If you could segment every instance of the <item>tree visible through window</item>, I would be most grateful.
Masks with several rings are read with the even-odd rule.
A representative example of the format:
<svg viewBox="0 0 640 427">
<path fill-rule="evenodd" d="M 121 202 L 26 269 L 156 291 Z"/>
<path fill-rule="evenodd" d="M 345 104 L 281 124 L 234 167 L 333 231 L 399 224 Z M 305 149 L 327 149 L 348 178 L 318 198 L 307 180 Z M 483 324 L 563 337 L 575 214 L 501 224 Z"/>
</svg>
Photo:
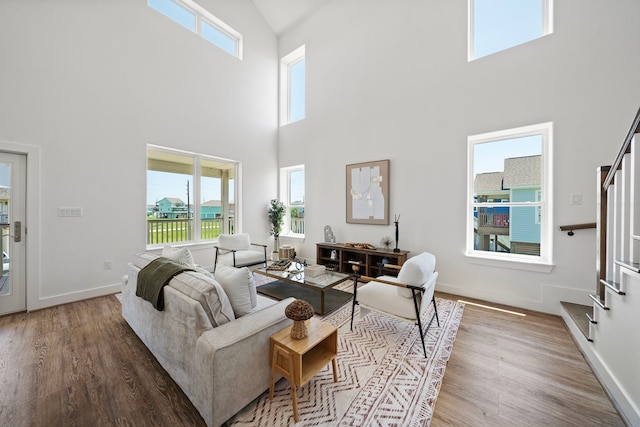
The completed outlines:
<svg viewBox="0 0 640 427">
<path fill-rule="evenodd" d="M 538 125 L 470 137 L 469 142 L 470 173 L 469 182 L 469 229 L 468 252 L 478 255 L 497 256 L 506 258 L 523 257 L 535 257 L 541 260 L 548 260 L 550 256 L 550 247 L 548 233 L 550 228 L 548 211 L 550 186 L 548 171 L 550 162 L 548 157 L 551 134 L 551 124 Z"/>
<path fill-rule="evenodd" d="M 178 151 L 156 146 L 149 146 L 147 158 L 147 246 L 181 242 L 192 242 L 212 240 L 222 233 L 235 233 L 236 208 L 234 204 L 237 163 L 208 156 Z"/>
<path fill-rule="evenodd" d="M 281 168 L 281 179 L 282 185 L 281 190 L 281 194 L 286 195 L 286 200 L 284 196 L 283 201 L 287 209 L 287 213 L 285 216 L 285 234 L 296 235 L 305 235 L 305 170 L 303 165 L 286 168 Z"/>
<path fill-rule="evenodd" d="M 552 32 L 552 0 L 469 0 L 469 61 L 539 38 Z"/>
</svg>

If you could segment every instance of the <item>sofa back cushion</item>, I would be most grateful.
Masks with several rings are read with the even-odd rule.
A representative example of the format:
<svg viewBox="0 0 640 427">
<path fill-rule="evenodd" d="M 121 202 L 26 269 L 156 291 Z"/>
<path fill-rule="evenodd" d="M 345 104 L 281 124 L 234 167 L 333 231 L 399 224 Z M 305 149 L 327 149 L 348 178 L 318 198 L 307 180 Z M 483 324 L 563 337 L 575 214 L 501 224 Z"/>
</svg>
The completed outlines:
<svg viewBox="0 0 640 427">
<path fill-rule="evenodd" d="M 170 286 L 185 295 L 199 302 L 208 316 L 212 326 L 216 327 L 235 319 L 234 313 L 228 297 L 219 283 L 211 278 L 201 273 L 189 271 L 176 275 L 169 283 Z"/>
<path fill-rule="evenodd" d="M 218 236 L 218 246 L 225 249 L 236 250 L 246 250 L 250 249 L 250 235 L 247 233 L 240 233 L 236 234 L 222 234 Z"/>
</svg>

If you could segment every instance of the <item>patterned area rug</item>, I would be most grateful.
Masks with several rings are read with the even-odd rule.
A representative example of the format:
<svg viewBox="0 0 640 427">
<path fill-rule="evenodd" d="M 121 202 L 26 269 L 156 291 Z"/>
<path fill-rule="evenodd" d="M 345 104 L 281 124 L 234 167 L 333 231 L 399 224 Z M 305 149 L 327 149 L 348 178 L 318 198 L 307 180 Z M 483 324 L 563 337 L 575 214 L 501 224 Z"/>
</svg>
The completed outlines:
<svg viewBox="0 0 640 427">
<path fill-rule="evenodd" d="M 353 331 L 350 330 L 351 303 L 346 305 L 321 319 L 338 327 L 339 345 L 338 363 L 339 381 L 334 383 L 330 364 L 304 386 L 298 389 L 299 423 L 294 422 L 289 381 L 282 379 L 276 383 L 274 399 L 269 400 L 267 391 L 228 422 L 227 426 L 369 426 L 389 425 L 400 426 L 429 426 L 438 394 L 465 305 L 456 301 L 436 298 L 440 323 L 439 328 L 434 321 L 425 338 L 428 358 L 424 357 L 417 326 L 372 311 L 360 319 L 357 307 Z M 431 304 L 425 315 L 426 320 L 431 317 L 434 308 Z"/>
</svg>

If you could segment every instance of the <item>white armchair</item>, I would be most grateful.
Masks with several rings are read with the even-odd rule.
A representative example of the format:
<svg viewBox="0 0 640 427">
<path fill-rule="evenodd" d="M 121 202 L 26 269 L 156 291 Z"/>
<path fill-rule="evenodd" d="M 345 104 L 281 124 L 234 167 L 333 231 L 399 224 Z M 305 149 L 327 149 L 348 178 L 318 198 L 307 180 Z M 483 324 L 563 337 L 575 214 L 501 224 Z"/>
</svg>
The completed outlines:
<svg viewBox="0 0 640 427">
<path fill-rule="evenodd" d="M 435 318 L 439 327 L 439 321 L 434 294 L 435 285 L 438 275 L 435 269 L 436 257 L 428 252 L 424 252 L 411 258 L 402 265 L 397 277 L 389 276 L 382 276 L 375 278 L 356 276 L 354 282 L 353 301 L 351 317 L 351 330 L 353 326 L 355 305 L 360 305 L 360 318 L 372 310 L 406 321 L 415 322 L 419 328 L 424 354 L 427 358 L 424 336 Z M 427 310 L 430 302 L 433 302 L 434 312 L 423 332 L 421 317 Z M 369 282 L 358 289 L 358 279 Z"/>
<path fill-rule="evenodd" d="M 218 236 L 217 244 L 215 247 L 214 274 L 218 263 L 236 267 L 251 266 L 261 264 L 267 265 L 267 246 L 255 243 L 251 243 L 249 234 L 245 233 L 240 233 L 236 234 L 222 234 Z"/>
</svg>

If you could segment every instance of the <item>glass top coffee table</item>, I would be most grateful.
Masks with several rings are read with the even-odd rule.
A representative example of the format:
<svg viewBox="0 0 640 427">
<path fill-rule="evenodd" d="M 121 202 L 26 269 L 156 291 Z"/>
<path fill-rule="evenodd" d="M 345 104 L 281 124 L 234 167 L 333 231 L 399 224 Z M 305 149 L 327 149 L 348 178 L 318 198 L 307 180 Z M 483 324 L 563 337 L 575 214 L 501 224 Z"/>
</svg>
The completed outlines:
<svg viewBox="0 0 640 427">
<path fill-rule="evenodd" d="M 258 292 L 279 300 L 291 297 L 305 300 L 312 305 L 316 314 L 323 315 L 342 305 L 352 298 L 352 294 L 333 288 L 337 285 L 350 279 L 352 275 L 331 271 L 327 271 L 323 274 L 311 277 L 305 276 L 304 269 L 299 263 L 292 263 L 290 267 L 285 270 L 274 270 L 267 268 L 257 268 L 254 272 L 277 280 L 256 287 Z"/>
</svg>

